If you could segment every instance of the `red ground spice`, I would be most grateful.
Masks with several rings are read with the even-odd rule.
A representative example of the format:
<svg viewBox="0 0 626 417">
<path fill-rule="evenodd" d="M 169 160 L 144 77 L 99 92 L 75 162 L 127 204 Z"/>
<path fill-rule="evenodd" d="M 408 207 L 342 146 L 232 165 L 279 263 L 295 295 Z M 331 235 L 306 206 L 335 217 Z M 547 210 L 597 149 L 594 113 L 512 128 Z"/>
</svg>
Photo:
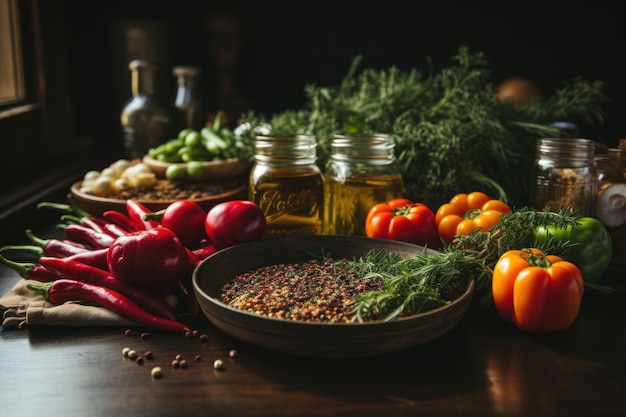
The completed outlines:
<svg viewBox="0 0 626 417">
<path fill-rule="evenodd" d="M 366 278 L 366 269 L 356 271 L 344 264 L 328 259 L 324 261 L 314 260 L 295 263 L 285 263 L 259 268 L 237 276 L 221 288 L 221 300 L 230 306 L 267 317 L 310 322 L 350 322 L 352 317 L 351 310 L 358 294 L 383 288 L 382 280 Z"/>
</svg>

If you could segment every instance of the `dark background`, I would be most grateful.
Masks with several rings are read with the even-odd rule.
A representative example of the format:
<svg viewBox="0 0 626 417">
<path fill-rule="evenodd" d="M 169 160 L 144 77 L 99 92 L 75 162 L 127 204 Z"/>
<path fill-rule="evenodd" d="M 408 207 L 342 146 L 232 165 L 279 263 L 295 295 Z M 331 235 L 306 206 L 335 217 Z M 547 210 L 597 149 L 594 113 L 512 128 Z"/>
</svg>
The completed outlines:
<svg viewBox="0 0 626 417">
<path fill-rule="evenodd" d="M 334 86 L 340 82 L 356 55 L 363 55 L 362 67 L 384 69 L 394 65 L 404 70 L 415 68 L 426 71 L 429 57 L 436 71 L 453 63 L 451 57 L 463 46 L 486 55 L 495 84 L 511 76 L 523 76 L 534 80 L 546 96 L 575 77 L 605 81 L 610 102 L 606 107 L 606 122 L 599 126 L 580 126 L 580 135 L 614 146 L 626 133 L 622 115 L 626 110 L 623 58 L 624 39 L 623 19 L 615 7 L 595 2 L 584 7 L 560 7 L 524 2 L 503 2 L 492 4 L 465 2 L 380 1 L 376 2 L 303 2 L 233 1 L 226 3 L 190 1 L 103 1 L 98 3 L 67 0 L 63 2 L 67 43 L 66 47 L 76 134 L 94 139 L 100 146 L 114 146 L 119 139 L 119 114 L 130 93 L 129 60 L 135 58 L 150 58 L 160 63 L 159 86 L 161 97 L 168 103 L 173 102 L 176 82 L 170 70 L 176 65 L 199 65 L 203 68 L 202 89 L 211 111 L 228 108 L 234 113 L 249 108 L 267 115 L 304 105 L 304 85 Z M 231 78 L 233 89 L 230 95 L 220 95 L 220 86 L 226 74 Z"/>
</svg>

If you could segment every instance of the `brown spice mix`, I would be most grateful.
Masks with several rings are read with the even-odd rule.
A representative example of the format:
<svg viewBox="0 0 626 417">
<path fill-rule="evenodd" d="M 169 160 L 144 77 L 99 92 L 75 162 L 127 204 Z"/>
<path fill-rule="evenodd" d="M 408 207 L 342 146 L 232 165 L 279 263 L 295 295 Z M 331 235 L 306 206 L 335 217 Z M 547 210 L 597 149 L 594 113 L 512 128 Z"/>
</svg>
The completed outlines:
<svg viewBox="0 0 626 417">
<path fill-rule="evenodd" d="M 356 298 L 361 293 L 381 289 L 384 283 L 377 279 L 365 278 L 366 270 L 357 271 L 333 260 L 329 259 L 325 261 L 314 260 L 295 263 L 279 264 L 259 268 L 237 276 L 221 288 L 221 300 L 230 306 L 267 317 L 312 322 L 350 322 L 352 317 L 351 311 Z"/>
</svg>

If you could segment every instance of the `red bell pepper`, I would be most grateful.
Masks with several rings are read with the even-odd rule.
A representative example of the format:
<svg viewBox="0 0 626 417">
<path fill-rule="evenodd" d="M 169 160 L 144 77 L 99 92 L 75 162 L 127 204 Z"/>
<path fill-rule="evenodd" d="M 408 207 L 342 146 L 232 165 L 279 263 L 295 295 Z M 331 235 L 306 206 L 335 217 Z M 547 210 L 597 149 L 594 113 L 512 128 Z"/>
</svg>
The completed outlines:
<svg viewBox="0 0 626 417">
<path fill-rule="evenodd" d="M 164 227 L 157 227 L 153 229 L 141 231 L 118 237 L 110 247 L 107 256 L 107 261 L 110 272 L 119 279 L 129 284 L 144 288 L 150 289 L 159 293 L 165 293 L 176 287 L 187 275 L 191 270 L 192 264 L 185 248 L 174 232 Z"/>
<path fill-rule="evenodd" d="M 410 200 L 402 198 L 397 198 L 384 203 L 380 203 L 373 206 L 368 213 L 365 228 L 367 237 L 397 240 L 412 243 L 428 247 L 432 249 L 440 248 L 442 244 L 437 233 L 434 213 L 428 206 L 422 203 L 415 203 Z"/>
</svg>

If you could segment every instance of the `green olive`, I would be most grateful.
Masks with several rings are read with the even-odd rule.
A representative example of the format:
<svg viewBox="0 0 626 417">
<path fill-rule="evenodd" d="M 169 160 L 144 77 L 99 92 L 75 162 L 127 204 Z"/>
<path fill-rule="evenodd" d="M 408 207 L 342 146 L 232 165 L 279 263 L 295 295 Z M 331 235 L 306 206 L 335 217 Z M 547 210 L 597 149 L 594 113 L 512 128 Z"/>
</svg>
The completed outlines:
<svg viewBox="0 0 626 417">
<path fill-rule="evenodd" d="M 187 173 L 189 177 L 196 180 L 201 180 L 204 175 L 206 171 L 206 167 L 202 161 L 191 161 L 187 163 Z"/>
<path fill-rule="evenodd" d="M 178 180 L 183 179 L 187 176 L 187 172 L 184 166 L 174 164 L 170 164 L 167 168 L 165 172 L 165 177 L 170 180 Z"/>
<path fill-rule="evenodd" d="M 190 147 L 200 147 L 202 144 L 201 140 L 201 136 L 199 132 L 194 130 L 189 130 L 189 131 L 184 138 L 184 142 L 185 146 Z"/>
</svg>

